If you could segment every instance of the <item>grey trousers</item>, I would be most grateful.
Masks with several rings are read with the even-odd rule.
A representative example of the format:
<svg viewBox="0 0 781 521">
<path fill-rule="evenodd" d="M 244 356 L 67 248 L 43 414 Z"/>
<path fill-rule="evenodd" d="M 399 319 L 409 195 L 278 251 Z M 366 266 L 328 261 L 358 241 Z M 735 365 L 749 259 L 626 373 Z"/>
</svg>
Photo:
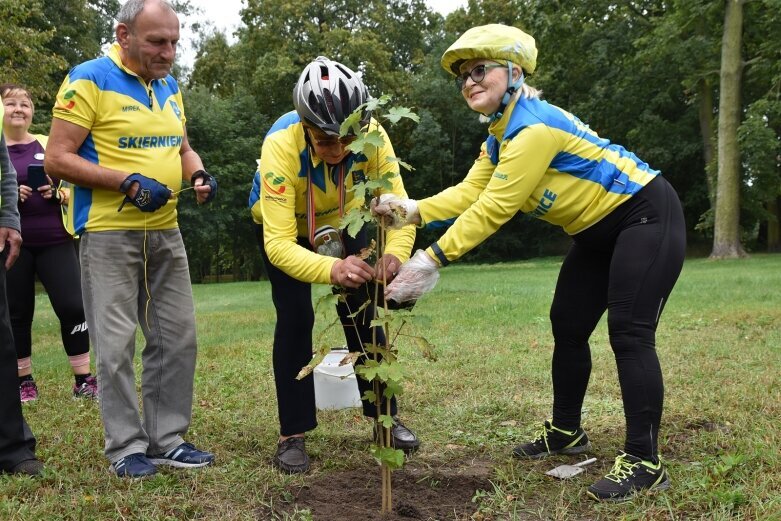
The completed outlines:
<svg viewBox="0 0 781 521">
<path fill-rule="evenodd" d="M 82 235 L 80 247 L 83 298 L 90 339 L 96 353 L 100 409 L 104 427 L 106 457 L 112 462 L 132 453 L 158 454 L 180 445 L 191 421 L 193 382 L 197 350 L 193 301 L 186 254 L 179 230 L 86 232 Z M 140 415 L 133 363 L 137 325 L 141 326 L 146 343 L 142 353 L 142 375 L 141 379 L 143 422 Z"/>
</svg>

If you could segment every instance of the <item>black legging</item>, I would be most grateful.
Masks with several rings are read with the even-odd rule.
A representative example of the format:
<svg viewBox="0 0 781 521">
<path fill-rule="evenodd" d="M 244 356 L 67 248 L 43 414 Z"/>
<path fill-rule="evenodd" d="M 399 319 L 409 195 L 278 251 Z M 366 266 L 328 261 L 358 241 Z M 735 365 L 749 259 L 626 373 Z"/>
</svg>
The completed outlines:
<svg viewBox="0 0 781 521">
<path fill-rule="evenodd" d="M 60 324 L 61 337 L 67 356 L 75 356 L 89 352 L 89 339 L 86 325 L 81 291 L 80 270 L 73 241 L 57 245 L 34 247 L 22 247 L 18 258 L 8 273 L 8 286 L 9 310 L 18 359 L 30 357 L 32 344 L 31 333 L 35 303 L 35 278 L 36 274 L 44 287 Z"/>
<path fill-rule="evenodd" d="M 14 466 L 23 461 L 35 458 L 36 440 L 24 418 L 22 412 L 17 374 L 17 368 L 9 316 L 7 310 L 6 285 L 6 275 L 5 264 L 8 252 L 8 244 L 0 254 L 0 471 L 10 471 Z"/>
<path fill-rule="evenodd" d="M 552 374 L 554 394 L 553 425 L 566 430 L 573 430 L 580 426 L 582 405 L 591 370 L 589 338 L 606 309 L 608 313 L 608 330 L 616 361 L 624 406 L 627 430 L 624 451 L 644 459 L 655 461 L 657 457 L 657 441 L 663 406 L 663 383 L 661 370 L 655 347 L 655 333 L 659 318 L 681 270 L 685 252 L 685 226 L 680 202 L 674 190 L 663 177 L 653 180 L 636 195 L 597 224 L 574 236 L 574 243 L 564 260 L 559 276 L 550 314 L 555 344 L 552 363 Z"/>
<path fill-rule="evenodd" d="M 301 380 L 294 379 L 299 371 L 311 360 L 313 352 L 312 332 L 314 325 L 314 314 L 311 298 L 311 284 L 294 279 L 276 267 L 270 262 L 263 246 L 262 226 L 255 225 L 255 232 L 270 282 L 277 318 L 274 335 L 273 362 L 281 435 L 286 436 L 306 432 L 317 427 L 314 381 L 311 375 Z M 359 288 L 346 290 L 347 304 L 340 302 L 336 307 L 344 331 L 348 349 L 352 352 L 363 352 L 363 343 L 372 343 L 372 330 L 370 323 L 374 316 L 374 306 L 370 305 L 354 318 L 348 317 L 371 297 L 373 284 L 367 283 Z M 345 248 L 347 255 L 357 253 L 368 244 L 366 234 L 363 229 L 354 239 L 343 233 Z M 372 403 L 363 401 L 363 414 L 368 417 L 376 417 L 376 406 Z M 371 388 L 371 383 L 359 377 L 357 381 L 361 396 Z M 377 345 L 385 345 L 386 340 L 381 328 L 375 328 Z M 298 243 L 311 250 L 306 238 L 298 237 Z M 391 398 L 391 414 L 396 415 L 396 399 Z M 362 357 L 357 363 L 364 362 Z"/>
</svg>

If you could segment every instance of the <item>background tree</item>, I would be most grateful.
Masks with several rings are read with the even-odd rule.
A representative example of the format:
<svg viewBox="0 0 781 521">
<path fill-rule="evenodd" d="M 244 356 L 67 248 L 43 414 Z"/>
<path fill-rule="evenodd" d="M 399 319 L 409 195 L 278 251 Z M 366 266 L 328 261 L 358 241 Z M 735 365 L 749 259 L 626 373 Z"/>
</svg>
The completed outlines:
<svg viewBox="0 0 781 521">
<path fill-rule="evenodd" d="M 48 24 L 40 0 L 19 0 L 14 2 L 8 1 L 0 2 L 0 64 L 0 77 L 2 81 L 25 84 L 35 99 L 46 99 L 51 97 L 58 84 L 52 78 L 52 74 L 66 66 L 67 62 L 64 58 L 52 53 L 48 47 L 54 38 L 56 30 Z"/>
<path fill-rule="evenodd" d="M 723 31 L 720 82 L 718 164 L 717 192 L 714 225 L 714 240 L 711 258 L 730 258 L 746 256 L 740 240 L 739 218 L 740 200 L 740 154 L 737 137 L 737 133 L 742 105 L 740 93 L 743 65 L 741 51 L 743 16 L 743 0 L 726 0 L 726 6 Z"/>
</svg>

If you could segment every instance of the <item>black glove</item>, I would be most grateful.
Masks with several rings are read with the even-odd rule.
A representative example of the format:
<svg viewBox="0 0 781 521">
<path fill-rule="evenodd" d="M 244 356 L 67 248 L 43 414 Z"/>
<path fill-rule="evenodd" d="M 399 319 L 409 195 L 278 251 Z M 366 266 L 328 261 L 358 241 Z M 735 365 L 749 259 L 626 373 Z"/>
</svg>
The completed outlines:
<svg viewBox="0 0 781 521">
<path fill-rule="evenodd" d="M 117 211 L 121 211 L 126 202 L 130 202 L 143 212 L 153 212 L 165 205 L 170 198 L 171 194 L 171 190 L 165 185 L 151 178 L 144 176 L 139 173 L 133 173 L 124 180 L 120 187 L 120 191 L 126 195 Z M 134 197 L 127 196 L 127 192 L 134 183 L 138 183 L 138 189 Z"/>
<path fill-rule="evenodd" d="M 204 170 L 198 170 L 192 174 L 191 179 L 191 186 L 195 186 L 195 181 L 200 178 L 204 179 L 203 180 L 203 186 L 209 186 L 211 189 L 204 203 L 205 204 L 211 202 L 214 198 L 216 194 L 218 186 L 215 177 L 211 175 Z"/>
</svg>

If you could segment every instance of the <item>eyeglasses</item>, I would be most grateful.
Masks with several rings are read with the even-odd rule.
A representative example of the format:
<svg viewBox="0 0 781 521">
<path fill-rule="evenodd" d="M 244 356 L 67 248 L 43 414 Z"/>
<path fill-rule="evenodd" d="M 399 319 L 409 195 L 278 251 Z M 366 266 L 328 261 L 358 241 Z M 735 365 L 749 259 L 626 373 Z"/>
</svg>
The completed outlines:
<svg viewBox="0 0 781 521">
<path fill-rule="evenodd" d="M 467 79 L 470 78 L 477 84 L 481 83 L 485 78 L 488 69 L 503 67 L 505 65 L 497 64 L 481 64 L 476 66 L 469 71 L 460 74 L 455 78 L 455 82 L 458 89 L 460 91 L 464 89 Z"/>
<path fill-rule="evenodd" d="M 316 134 L 311 128 L 307 128 L 310 140 L 315 146 L 326 148 L 338 145 L 347 146 L 356 140 L 358 136 L 352 135 L 337 137 L 330 136 L 324 137 L 320 137 L 324 134 Z"/>
</svg>

